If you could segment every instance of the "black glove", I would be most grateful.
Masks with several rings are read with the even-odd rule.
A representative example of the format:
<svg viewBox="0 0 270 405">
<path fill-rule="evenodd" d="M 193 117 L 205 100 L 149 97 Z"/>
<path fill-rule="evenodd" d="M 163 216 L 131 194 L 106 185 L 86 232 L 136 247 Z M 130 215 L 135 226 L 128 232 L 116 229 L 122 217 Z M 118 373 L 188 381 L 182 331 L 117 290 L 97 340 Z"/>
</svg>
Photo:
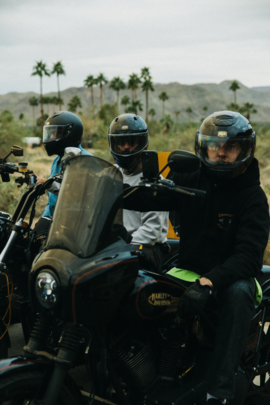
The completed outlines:
<svg viewBox="0 0 270 405">
<path fill-rule="evenodd" d="M 205 305 L 209 298 L 212 293 L 211 287 L 207 286 L 202 286 L 197 279 L 195 283 L 194 283 L 186 290 L 178 304 L 178 312 L 180 316 L 184 316 L 189 314 L 192 315 L 200 315 L 203 311 Z"/>
</svg>

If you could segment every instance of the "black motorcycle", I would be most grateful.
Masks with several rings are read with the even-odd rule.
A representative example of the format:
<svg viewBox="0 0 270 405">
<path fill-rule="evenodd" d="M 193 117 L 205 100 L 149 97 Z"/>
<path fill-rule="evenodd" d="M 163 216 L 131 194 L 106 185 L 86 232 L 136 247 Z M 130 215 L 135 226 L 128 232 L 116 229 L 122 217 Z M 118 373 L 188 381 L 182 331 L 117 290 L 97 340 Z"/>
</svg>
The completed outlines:
<svg viewBox="0 0 270 405">
<path fill-rule="evenodd" d="M 25 349 L 25 355 L 0 361 L 0 404 L 94 404 L 101 403 L 142 405 L 163 404 L 204 404 L 206 394 L 204 379 L 214 343 L 217 315 L 211 307 L 206 307 L 203 316 L 184 321 L 177 315 L 177 305 L 189 283 L 139 269 L 138 255 L 124 242 L 121 210 L 123 194 L 122 174 L 113 166 L 100 158 L 85 155 L 68 158 L 63 162 L 64 175 L 52 223 L 46 244 L 34 261 L 29 277 L 29 292 L 32 309 L 38 316 Z M 239 367 L 234 404 L 251 403 L 265 405 L 269 403 L 270 393 L 270 327 L 270 270 L 265 268 L 265 278 L 262 287 L 264 294 L 261 304 L 254 312 L 247 341 Z M 198 169 L 197 157 L 184 151 L 170 156 L 169 165 L 175 171 L 189 171 Z M 200 190 L 181 189 L 168 180 L 162 179 L 141 187 L 151 186 L 154 192 L 183 192 L 193 198 L 204 196 Z M 83 363 L 88 373 L 91 386 L 89 393 L 84 392 L 73 381 L 68 373 L 71 368 Z"/>
<path fill-rule="evenodd" d="M 30 303 L 28 295 L 28 276 L 34 259 L 41 247 L 45 242 L 51 222 L 51 218 L 45 218 L 41 227 L 35 227 L 33 231 L 31 228 L 35 214 L 35 207 L 39 197 L 45 193 L 46 189 L 50 188 L 53 181 L 57 180 L 61 183 L 61 176 L 57 175 L 50 179 L 45 183 L 37 185 L 35 176 L 32 170 L 28 170 L 26 162 L 20 162 L 17 167 L 14 163 L 7 162 L 7 158 L 12 154 L 16 156 L 23 156 L 23 149 L 18 146 L 13 146 L 9 154 L 0 160 L 0 174 L 3 182 L 10 182 L 10 174 L 19 173 L 23 175 L 14 179 L 20 188 L 24 183 L 28 187 L 19 200 L 13 215 L 5 212 L 0 212 L 0 272 L 0 313 L 4 316 L 0 320 L 0 358 L 4 358 L 8 356 L 8 349 L 11 345 L 8 329 L 10 324 L 21 323 L 25 342 L 26 344 L 29 340 L 30 332 L 34 322 L 34 315 L 30 309 Z M 171 239 L 168 241 L 172 251 L 167 255 L 163 270 L 170 268 L 176 263 L 178 245 L 177 240 Z M 30 214 L 29 221 L 25 221 L 25 217 Z"/>
<path fill-rule="evenodd" d="M 3 182 L 10 182 L 10 174 L 20 173 L 22 175 L 14 179 L 20 188 L 25 183 L 27 188 L 20 198 L 14 211 L 13 216 L 5 212 L 0 212 L 0 309 L 2 317 L 0 320 L 0 358 L 7 357 L 8 349 L 11 345 L 8 330 L 10 324 L 21 323 L 23 330 L 25 342 L 28 342 L 31 328 L 34 322 L 33 314 L 30 309 L 30 303 L 28 295 L 28 276 L 33 261 L 46 237 L 46 232 L 33 233 L 31 227 L 35 214 L 35 205 L 40 196 L 45 193 L 46 188 L 50 186 L 52 179 L 45 184 L 36 185 L 36 177 L 32 171 L 27 168 L 28 164 L 24 162 L 19 163 L 17 167 L 14 163 L 7 162 L 7 158 L 12 154 L 16 156 L 23 156 L 23 149 L 18 146 L 13 146 L 9 154 L 0 159 L 0 174 Z M 30 213 L 29 221 L 25 222 L 25 216 Z"/>
</svg>

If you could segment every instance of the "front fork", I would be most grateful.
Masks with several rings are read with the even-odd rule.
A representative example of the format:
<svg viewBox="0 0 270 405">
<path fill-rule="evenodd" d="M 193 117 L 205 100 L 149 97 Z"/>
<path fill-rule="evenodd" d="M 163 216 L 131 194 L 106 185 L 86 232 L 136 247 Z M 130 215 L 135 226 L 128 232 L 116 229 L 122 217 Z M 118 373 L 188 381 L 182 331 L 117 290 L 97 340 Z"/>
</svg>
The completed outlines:
<svg viewBox="0 0 270 405">
<path fill-rule="evenodd" d="M 33 405 L 37 403 L 44 405 L 52 405 L 56 404 L 57 399 L 59 396 L 63 383 L 70 368 L 71 368 L 78 350 L 79 344 L 82 338 L 82 334 L 79 326 L 72 324 L 67 325 L 67 326 L 61 337 L 57 356 L 53 356 L 46 352 L 40 351 L 45 344 L 50 332 L 50 326 L 51 316 L 41 315 L 37 321 L 31 333 L 28 344 L 24 347 L 24 351 L 33 355 L 41 355 L 46 357 L 54 366 L 53 370 L 48 377 L 47 373 L 46 373 L 40 388 L 35 399 L 32 400 L 28 405 Z"/>
<path fill-rule="evenodd" d="M 24 223 L 22 219 L 19 219 L 13 227 L 12 231 L 6 244 L 0 255 L 0 271 L 4 271 L 8 268 L 6 264 L 12 251 L 17 238 L 19 234 L 23 234 L 25 231 L 24 227 Z"/>
</svg>

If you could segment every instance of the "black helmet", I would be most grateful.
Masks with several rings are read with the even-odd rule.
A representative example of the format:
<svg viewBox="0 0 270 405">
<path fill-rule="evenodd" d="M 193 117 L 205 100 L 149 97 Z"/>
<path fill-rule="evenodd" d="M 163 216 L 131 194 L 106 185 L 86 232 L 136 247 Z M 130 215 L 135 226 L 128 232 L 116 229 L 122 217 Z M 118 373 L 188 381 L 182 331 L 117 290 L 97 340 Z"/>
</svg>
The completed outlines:
<svg viewBox="0 0 270 405">
<path fill-rule="evenodd" d="M 256 138 L 255 133 L 252 128 L 247 119 L 239 113 L 230 111 L 222 111 L 220 112 L 215 112 L 205 119 L 196 134 L 195 145 L 195 152 L 200 158 L 207 172 L 216 178 L 232 178 L 244 173 L 254 157 Z"/>
<path fill-rule="evenodd" d="M 112 122 L 109 128 L 108 135 L 108 139 L 110 150 L 115 161 L 119 166 L 125 169 L 132 170 L 137 166 L 141 159 L 141 152 L 148 147 L 148 128 L 144 120 L 139 115 L 131 114 L 122 114 L 116 117 Z"/>
<path fill-rule="evenodd" d="M 43 128 L 43 143 L 48 155 L 50 156 L 56 154 L 61 155 L 66 147 L 70 147 L 72 146 L 77 147 L 80 143 L 82 138 L 83 130 L 83 125 L 79 117 L 72 113 L 67 111 L 59 111 L 54 113 L 48 117 Z"/>
</svg>

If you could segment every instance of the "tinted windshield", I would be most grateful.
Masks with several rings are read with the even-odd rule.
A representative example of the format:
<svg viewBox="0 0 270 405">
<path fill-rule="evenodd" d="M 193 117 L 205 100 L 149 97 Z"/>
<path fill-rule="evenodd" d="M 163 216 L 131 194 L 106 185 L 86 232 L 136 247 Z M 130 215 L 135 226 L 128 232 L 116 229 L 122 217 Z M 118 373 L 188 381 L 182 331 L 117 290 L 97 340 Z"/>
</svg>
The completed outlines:
<svg viewBox="0 0 270 405">
<path fill-rule="evenodd" d="M 53 220 L 47 242 L 47 248 L 61 247 L 69 250 L 80 257 L 88 257 L 99 251 L 116 240 L 118 228 L 122 229 L 122 210 L 120 210 L 123 190 L 123 182 L 121 172 L 115 167 L 106 161 L 92 156 L 84 155 L 72 158 L 66 168 L 53 217 Z"/>
</svg>

